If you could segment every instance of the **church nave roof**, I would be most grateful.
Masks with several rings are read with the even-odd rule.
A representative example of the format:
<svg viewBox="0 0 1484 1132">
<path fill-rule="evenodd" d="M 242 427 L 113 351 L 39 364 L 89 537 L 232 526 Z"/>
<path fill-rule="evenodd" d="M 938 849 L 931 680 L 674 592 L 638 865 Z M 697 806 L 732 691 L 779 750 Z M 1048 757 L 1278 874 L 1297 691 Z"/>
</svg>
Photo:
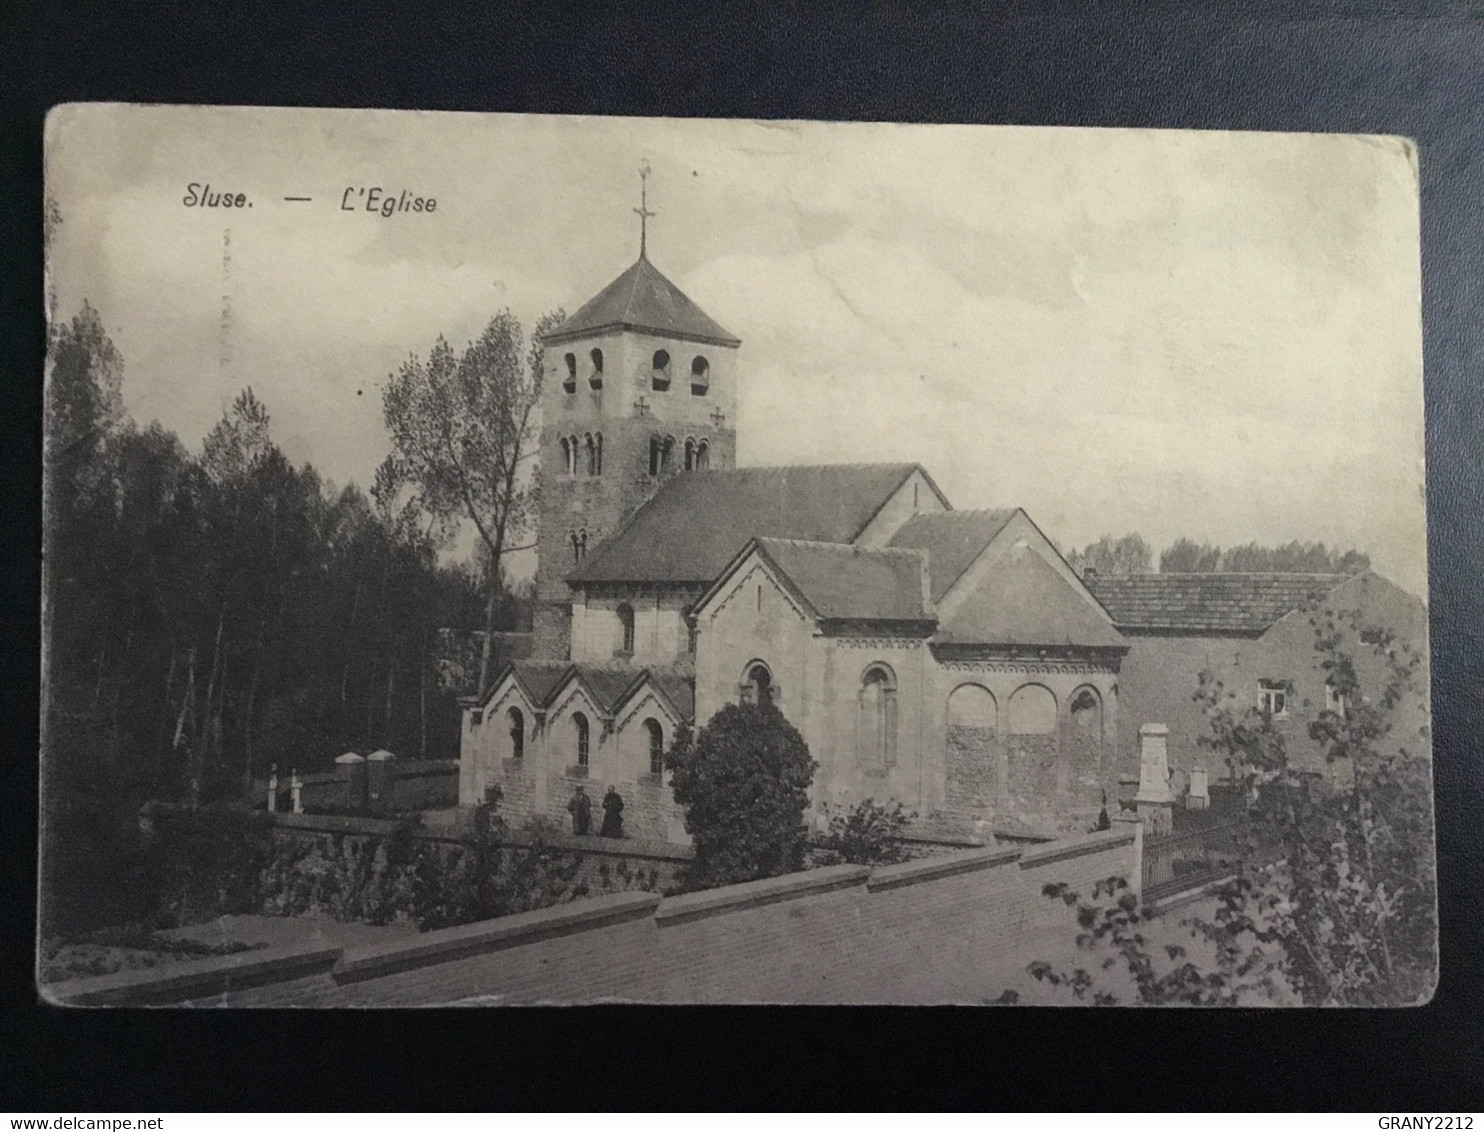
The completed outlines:
<svg viewBox="0 0 1484 1132">
<path fill-rule="evenodd" d="M 845 544 L 853 542 L 920 465 L 910 463 L 770 467 L 678 473 L 566 577 L 571 584 L 622 582 L 712 584 L 752 536 Z"/>
</svg>

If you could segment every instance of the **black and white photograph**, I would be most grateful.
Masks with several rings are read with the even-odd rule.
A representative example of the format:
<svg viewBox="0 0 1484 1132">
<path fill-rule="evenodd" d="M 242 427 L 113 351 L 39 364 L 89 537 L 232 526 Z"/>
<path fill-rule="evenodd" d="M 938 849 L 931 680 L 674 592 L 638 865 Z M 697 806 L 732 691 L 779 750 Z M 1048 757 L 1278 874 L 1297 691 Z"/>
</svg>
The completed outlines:
<svg viewBox="0 0 1484 1132">
<path fill-rule="evenodd" d="M 1439 981 L 1428 624 L 1418 152 L 1394 136 L 70 103 L 50 112 L 45 134 L 46 360 L 38 995 L 60 1007 L 496 1007 L 608 1003 L 1023 1006 L 1406 1007 L 1428 1003 Z"/>
</svg>

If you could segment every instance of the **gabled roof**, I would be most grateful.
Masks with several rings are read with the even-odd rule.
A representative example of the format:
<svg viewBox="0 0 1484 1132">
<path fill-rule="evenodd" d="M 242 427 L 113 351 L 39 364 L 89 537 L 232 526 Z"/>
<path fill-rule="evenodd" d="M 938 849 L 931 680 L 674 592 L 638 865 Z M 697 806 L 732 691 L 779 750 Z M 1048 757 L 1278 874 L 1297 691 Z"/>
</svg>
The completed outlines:
<svg viewBox="0 0 1484 1132">
<path fill-rule="evenodd" d="M 694 688 L 688 675 L 681 671 L 565 662 L 541 662 L 515 661 L 506 665 L 498 672 L 487 693 L 476 701 L 461 701 L 467 706 L 486 704 L 508 674 L 512 675 L 533 708 L 542 712 L 551 708 L 571 681 L 578 682 L 600 714 L 611 719 L 648 682 L 688 721 L 694 716 Z"/>
<path fill-rule="evenodd" d="M 597 582 L 662 582 L 710 585 L 753 536 L 851 544 L 919 465 L 900 463 L 773 467 L 678 473 L 566 577 L 574 585 Z M 933 486 L 944 506 L 948 503 Z"/>
<path fill-rule="evenodd" d="M 1219 635 L 1250 635 L 1264 632 L 1286 614 L 1322 596 L 1348 578 L 1340 574 L 1245 573 L 1164 573 L 1127 575 L 1094 575 L 1084 580 L 1121 629 Z"/>
<path fill-rule="evenodd" d="M 571 664 L 565 662 L 545 662 L 521 660 L 510 662 L 496 677 L 490 689 L 491 693 L 503 679 L 506 671 L 511 672 L 529 702 L 535 707 L 544 707 L 547 699 L 564 678 Z M 487 701 L 488 695 L 482 698 Z"/>
<path fill-rule="evenodd" d="M 933 613 L 923 606 L 923 557 L 917 550 L 871 549 L 843 544 L 772 539 L 756 539 L 755 543 L 760 553 L 787 580 L 821 620 L 849 620 L 933 622 Z"/>
<path fill-rule="evenodd" d="M 562 689 L 574 679 L 586 691 L 594 706 L 601 715 L 611 718 L 621 705 L 638 686 L 643 683 L 647 675 L 647 670 L 640 668 L 617 668 L 608 666 L 574 663 L 552 694 L 553 703 Z"/>
<path fill-rule="evenodd" d="M 1113 626 L 1062 574 L 1037 551 L 1029 546 L 1013 548 L 1002 558 L 940 628 L 935 643 L 951 645 L 1007 645 L 1050 648 L 1076 646 L 1098 648 L 1119 647 L 1127 644 Z"/>
<path fill-rule="evenodd" d="M 913 515 L 890 539 L 888 546 L 924 550 L 928 552 L 932 602 L 940 601 L 967 569 L 1016 513 L 1015 509 L 952 511 Z"/>
<path fill-rule="evenodd" d="M 640 258 L 555 330 L 544 337 L 543 343 L 553 344 L 581 336 L 609 330 L 636 330 L 731 347 L 741 343 L 697 306 L 641 254 Z"/>
</svg>

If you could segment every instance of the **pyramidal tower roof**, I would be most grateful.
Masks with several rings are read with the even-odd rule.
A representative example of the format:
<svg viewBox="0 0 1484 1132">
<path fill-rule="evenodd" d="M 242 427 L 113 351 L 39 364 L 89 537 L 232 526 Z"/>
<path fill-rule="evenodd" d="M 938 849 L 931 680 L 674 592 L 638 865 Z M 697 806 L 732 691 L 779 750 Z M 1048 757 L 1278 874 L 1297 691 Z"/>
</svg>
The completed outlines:
<svg viewBox="0 0 1484 1132">
<path fill-rule="evenodd" d="M 544 342 L 553 344 L 599 332 L 631 330 L 735 348 L 740 342 L 701 309 L 651 264 L 642 250 L 638 260 L 585 304 L 554 331 L 545 336 Z"/>
</svg>

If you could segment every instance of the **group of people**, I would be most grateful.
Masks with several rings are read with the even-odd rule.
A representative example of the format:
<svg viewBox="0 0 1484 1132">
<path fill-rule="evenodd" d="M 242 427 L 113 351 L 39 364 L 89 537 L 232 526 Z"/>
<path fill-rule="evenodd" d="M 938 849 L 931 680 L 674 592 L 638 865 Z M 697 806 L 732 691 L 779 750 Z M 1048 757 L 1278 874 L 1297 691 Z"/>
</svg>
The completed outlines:
<svg viewBox="0 0 1484 1132">
<path fill-rule="evenodd" d="M 624 802 L 614 786 L 609 785 L 602 802 L 604 813 L 602 824 L 598 835 L 602 837 L 622 838 L 622 813 Z M 572 816 L 573 835 L 585 836 L 591 833 L 591 802 L 583 787 L 578 785 L 566 808 Z"/>
</svg>

